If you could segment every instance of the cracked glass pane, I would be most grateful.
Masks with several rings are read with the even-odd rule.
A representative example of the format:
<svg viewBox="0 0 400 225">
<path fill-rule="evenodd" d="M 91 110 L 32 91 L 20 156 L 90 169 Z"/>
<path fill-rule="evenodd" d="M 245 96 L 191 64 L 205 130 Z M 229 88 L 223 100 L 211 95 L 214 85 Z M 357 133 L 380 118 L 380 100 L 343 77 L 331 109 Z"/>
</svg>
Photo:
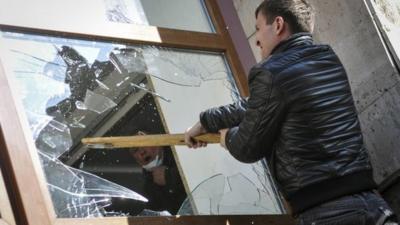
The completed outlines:
<svg viewBox="0 0 400 225">
<path fill-rule="evenodd" d="M 209 178 L 199 184 L 188 196 L 182 205 L 178 213 L 180 215 L 206 215 L 257 214 L 278 214 L 282 212 L 282 207 L 278 201 L 274 198 L 276 194 L 268 182 L 264 185 L 257 185 L 248 177 L 243 172 L 229 176 L 219 174 Z M 260 178 L 267 179 L 267 171 L 260 162 L 253 165 L 253 169 L 264 172 Z M 192 207 L 195 203 L 196 207 Z"/>
<path fill-rule="evenodd" d="M 73 143 L 71 135 L 70 130 L 66 124 L 59 122 L 55 120 L 50 120 L 41 130 L 39 136 L 36 140 L 37 140 L 36 144 L 39 149 L 41 149 L 48 154 L 54 157 L 58 157 L 63 154 L 66 150 L 71 148 Z"/>
<path fill-rule="evenodd" d="M 134 0 L 130 1 L 122 0 L 104 0 L 104 2 L 106 10 L 106 14 L 108 21 L 112 22 L 141 24 L 142 25 L 147 25 L 147 20 L 140 3 L 140 1 Z"/>
<path fill-rule="evenodd" d="M 196 215 L 200 214 L 211 215 L 215 215 L 218 210 L 218 205 L 222 198 L 225 190 L 225 176 L 222 174 L 217 174 L 204 181 L 197 186 L 187 198 L 181 207 L 178 213 L 180 215 Z M 195 211 L 203 212 L 201 213 L 195 213 Z M 194 206 L 196 200 L 196 209 Z"/>
<path fill-rule="evenodd" d="M 107 20 L 111 22 L 144 25 L 151 25 L 159 27 L 205 32 L 213 32 L 213 28 L 211 24 L 205 7 L 203 1 L 195 0 L 171 0 L 167 1 L 149 0 L 104 0 L 105 9 Z"/>
<path fill-rule="evenodd" d="M 12 82 L 13 90 L 20 99 L 31 131 L 31 137 L 39 153 L 57 216 L 61 218 L 77 217 L 128 216 L 158 216 L 176 214 L 210 214 L 277 213 L 281 210 L 265 166 L 256 164 L 240 169 L 241 173 L 229 174 L 220 172 L 243 167 L 230 158 L 230 164 L 224 165 L 228 155 L 221 151 L 207 157 L 203 162 L 212 163 L 213 168 L 196 169 L 197 153 L 167 147 L 163 148 L 118 149 L 108 150 L 87 148 L 80 143 L 83 137 L 120 136 L 136 135 L 140 132 L 146 134 L 159 134 L 168 132 L 163 121 L 171 121 L 169 131 L 173 133 L 182 132 L 187 125 L 185 117 L 190 116 L 189 109 L 197 112 L 214 104 L 214 99 L 238 101 L 239 94 L 222 54 L 174 49 L 153 46 L 131 45 L 25 34 L 2 31 L 1 36 L 0 55 L 7 75 Z M 207 101 L 202 95 L 209 95 Z"/>
<path fill-rule="evenodd" d="M 101 217 L 113 212 L 108 212 L 104 209 L 112 204 L 112 198 L 121 198 L 126 199 L 126 201 L 130 200 L 135 204 L 136 201 L 140 201 L 147 202 L 147 199 L 140 195 L 128 189 L 121 186 L 100 178 L 92 174 L 67 166 L 57 159 L 49 156 L 39 150 L 42 167 L 46 168 L 45 171 L 49 189 L 51 194 L 55 210 L 58 217 L 76 217 L 80 218 L 85 217 Z"/>
</svg>

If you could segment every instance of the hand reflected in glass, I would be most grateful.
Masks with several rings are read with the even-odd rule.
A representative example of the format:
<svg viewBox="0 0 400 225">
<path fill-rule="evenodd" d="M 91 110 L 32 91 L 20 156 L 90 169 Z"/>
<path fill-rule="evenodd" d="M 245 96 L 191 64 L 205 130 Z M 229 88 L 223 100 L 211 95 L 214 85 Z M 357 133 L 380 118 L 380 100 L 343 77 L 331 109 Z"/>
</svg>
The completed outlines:
<svg viewBox="0 0 400 225">
<path fill-rule="evenodd" d="M 166 180 L 165 176 L 166 166 L 157 166 L 159 167 L 154 167 L 152 170 L 153 182 L 158 185 L 163 186 L 167 185 L 166 184 Z"/>
</svg>

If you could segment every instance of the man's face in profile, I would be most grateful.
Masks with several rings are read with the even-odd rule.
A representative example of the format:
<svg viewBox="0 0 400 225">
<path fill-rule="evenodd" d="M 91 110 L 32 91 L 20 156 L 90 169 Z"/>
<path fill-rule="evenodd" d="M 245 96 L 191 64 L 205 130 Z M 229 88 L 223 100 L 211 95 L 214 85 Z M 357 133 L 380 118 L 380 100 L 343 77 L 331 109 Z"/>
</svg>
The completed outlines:
<svg viewBox="0 0 400 225">
<path fill-rule="evenodd" d="M 156 156 L 160 154 L 161 148 L 159 147 L 142 147 L 138 149 L 132 153 L 131 153 L 132 155 L 135 159 L 137 163 L 141 166 L 147 165 L 149 162 L 153 161 L 156 157 Z"/>
</svg>

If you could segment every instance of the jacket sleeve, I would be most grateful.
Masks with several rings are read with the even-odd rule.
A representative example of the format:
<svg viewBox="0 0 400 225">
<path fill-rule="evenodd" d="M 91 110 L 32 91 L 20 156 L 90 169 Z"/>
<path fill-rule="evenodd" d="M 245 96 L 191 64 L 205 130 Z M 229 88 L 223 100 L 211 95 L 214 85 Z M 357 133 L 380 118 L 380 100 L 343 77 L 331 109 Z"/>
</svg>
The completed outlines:
<svg viewBox="0 0 400 225">
<path fill-rule="evenodd" d="M 217 133 L 221 129 L 227 128 L 231 128 L 237 126 L 242 120 L 244 116 L 247 106 L 247 102 L 245 99 L 241 99 L 233 104 L 212 108 L 200 113 L 200 122 L 205 129 L 209 132 L 213 133 Z"/>
<path fill-rule="evenodd" d="M 249 80 L 250 96 L 248 102 L 248 107 L 239 125 L 230 129 L 227 133 L 226 140 L 226 145 L 232 156 L 241 162 L 250 163 L 255 162 L 270 154 L 272 151 L 272 147 L 277 136 L 280 131 L 281 125 L 285 117 L 285 101 L 282 92 L 276 87 L 274 87 L 273 76 L 267 69 L 257 67 L 259 68 L 254 68 L 250 71 Z"/>
</svg>

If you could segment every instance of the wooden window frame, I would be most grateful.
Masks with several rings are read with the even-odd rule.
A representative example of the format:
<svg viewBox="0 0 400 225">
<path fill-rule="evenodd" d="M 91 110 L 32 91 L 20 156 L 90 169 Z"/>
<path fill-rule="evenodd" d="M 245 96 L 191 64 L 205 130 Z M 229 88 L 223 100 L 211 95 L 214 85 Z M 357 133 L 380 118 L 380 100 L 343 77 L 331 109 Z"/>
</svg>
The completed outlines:
<svg viewBox="0 0 400 225">
<path fill-rule="evenodd" d="M 292 219 L 286 215 L 243 215 L 211 216 L 183 216 L 161 217 L 123 217 L 76 219 L 62 219 L 56 217 L 46 184 L 45 179 L 33 141 L 24 136 L 29 128 L 25 121 L 22 106 L 12 94 L 11 87 L 6 75 L 1 60 L 0 63 L 0 95 L 2 99 L 0 109 L 0 154 L 3 170 L 6 175 L 4 177 L 13 212 L 15 216 L 16 224 L 37 225 L 70 225 L 89 224 L 98 225 L 157 224 L 205 224 L 209 225 L 218 224 L 274 224 L 278 225 L 294 224 Z M 207 33 L 170 29 L 151 26 L 142 26 L 128 25 L 130 29 L 110 32 L 110 28 L 98 33 L 86 33 L 78 28 L 71 30 L 59 28 L 55 29 L 50 29 L 40 24 L 33 26 L 27 26 L 9 23 L 4 24 L 0 20 L 0 30 L 39 34 L 61 36 L 66 37 L 118 42 L 129 44 L 145 44 L 164 47 L 169 47 L 194 50 L 202 50 L 223 53 L 227 60 L 238 88 L 242 96 L 248 96 L 247 78 L 246 74 L 256 62 L 250 48 L 231 0 L 205 0 L 206 7 L 217 32 L 215 33 Z M 151 34 L 157 31 L 161 40 L 154 39 Z"/>
<path fill-rule="evenodd" d="M 0 170 L 0 216 L 1 214 L 0 221 L 0 225 L 16 225 L 13 213 L 11 207 L 10 199 L 9 199 L 4 180 L 3 176 L 3 172 L 4 171 Z"/>
</svg>

